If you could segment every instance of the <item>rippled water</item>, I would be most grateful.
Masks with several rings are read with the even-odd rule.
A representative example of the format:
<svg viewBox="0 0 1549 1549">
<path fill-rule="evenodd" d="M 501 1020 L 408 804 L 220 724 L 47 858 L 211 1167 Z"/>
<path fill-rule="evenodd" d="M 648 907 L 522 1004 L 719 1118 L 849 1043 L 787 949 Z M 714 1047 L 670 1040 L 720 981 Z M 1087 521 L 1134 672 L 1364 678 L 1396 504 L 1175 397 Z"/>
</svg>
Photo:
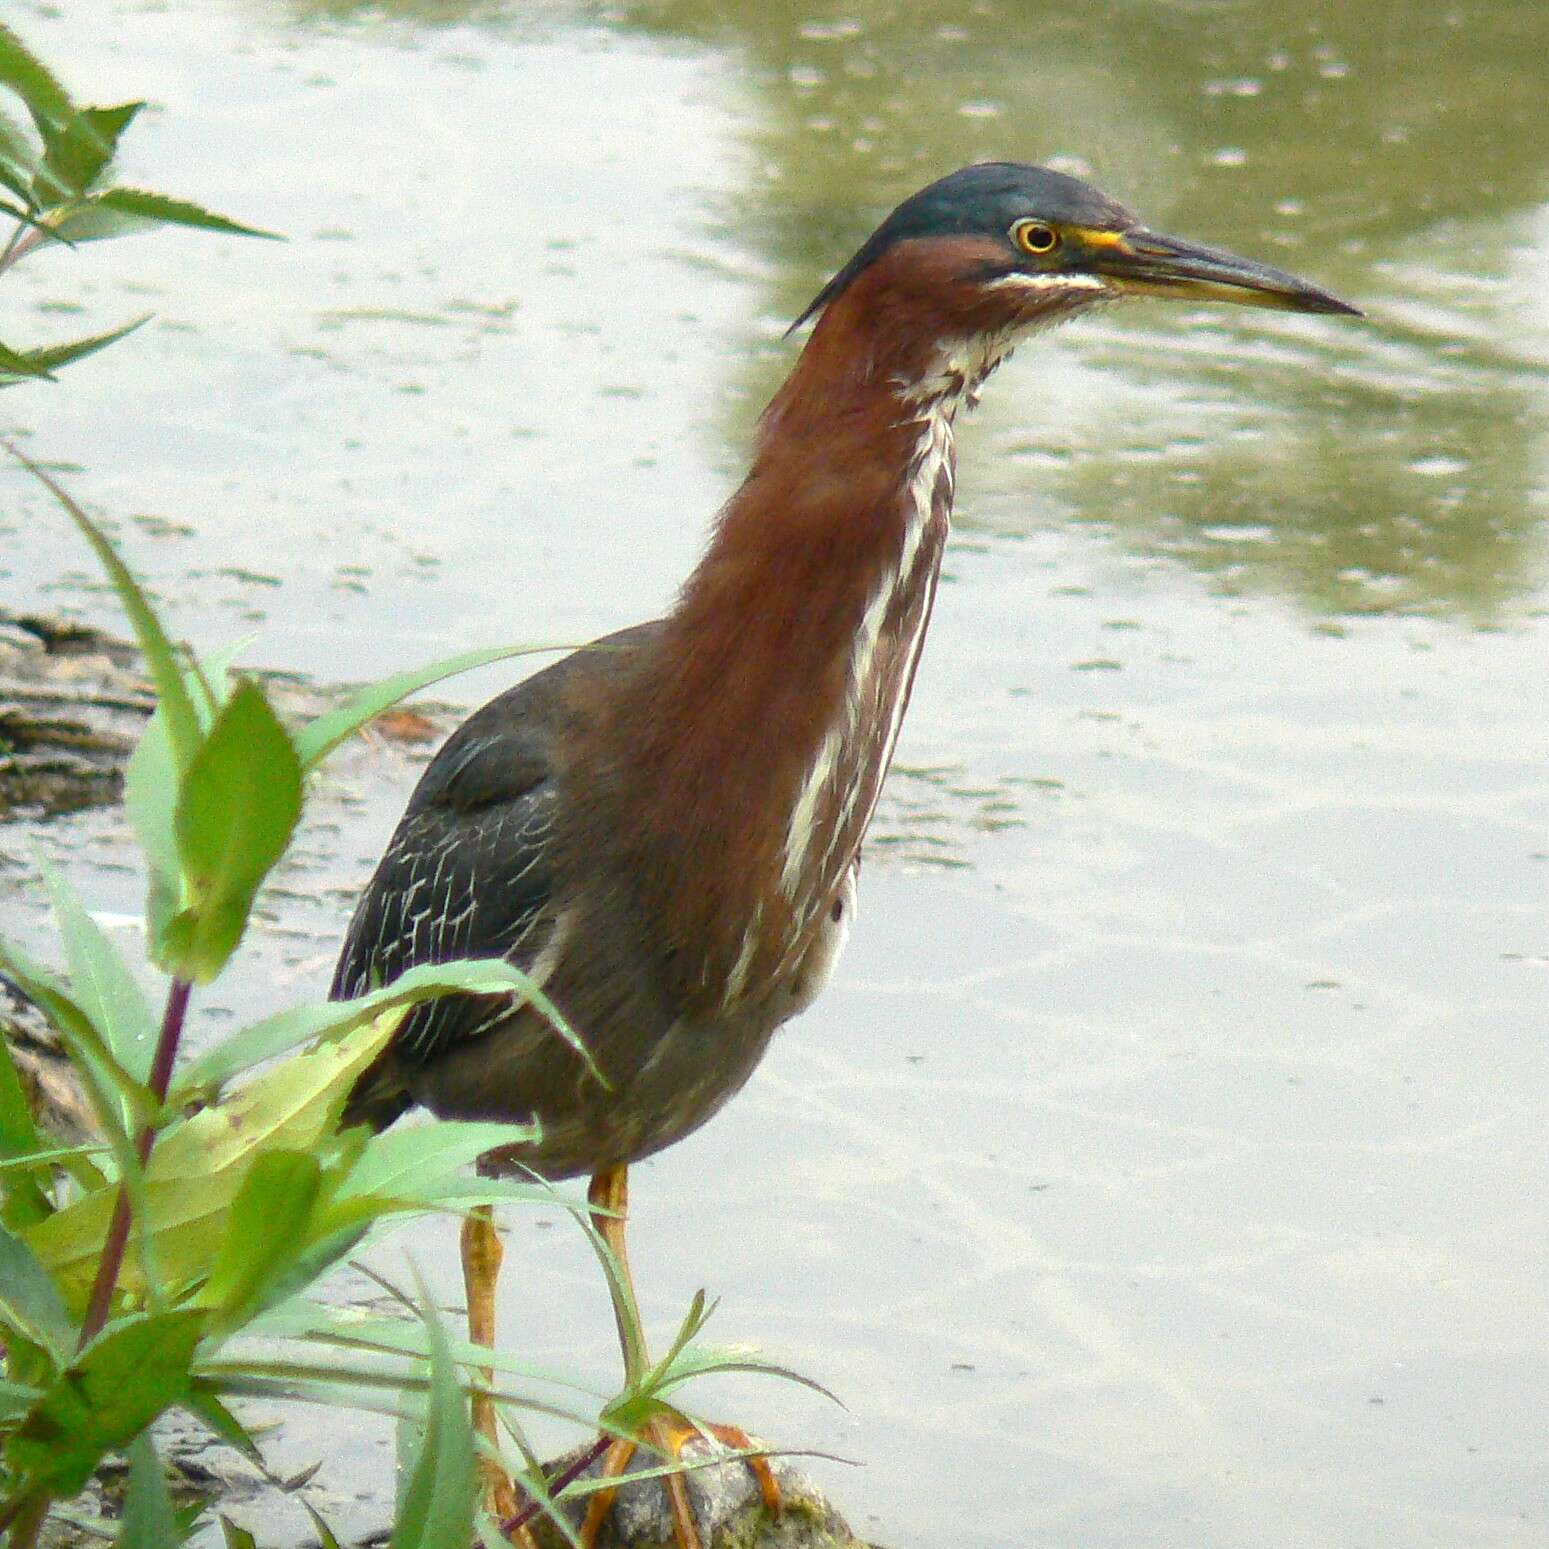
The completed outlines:
<svg viewBox="0 0 1549 1549">
<path fill-rule="evenodd" d="M 284 247 L 169 234 L 32 259 L 7 279 L 7 341 L 28 342 L 155 312 L 139 335 L 49 386 L 8 395 L 5 415 L 105 513 L 184 631 L 209 644 L 258 630 L 251 657 L 337 680 L 478 641 L 580 640 L 663 607 L 740 470 L 752 418 L 792 358 L 780 330 L 895 198 L 951 165 L 993 154 L 1083 168 L 1161 227 L 1296 268 L 1369 309 L 1368 323 L 1136 306 L 1031 343 L 996 379 L 962 443 L 959 529 L 845 967 L 821 1007 L 782 1037 L 747 1093 L 702 1133 L 639 1171 L 634 1244 L 647 1307 L 663 1331 L 698 1284 L 722 1293 L 721 1336 L 754 1339 L 841 1392 L 848 1414 L 780 1386 L 731 1386 L 703 1402 L 771 1436 L 863 1460 L 825 1475 L 848 1510 L 890 1546 L 1540 1545 L 1549 1533 L 1544 1149 L 1549 783 L 1545 531 L 1549 505 L 1549 10 L 1535 3 L 722 6 L 133 4 L 18 5 L 15 23 L 85 97 L 161 104 L 130 142 L 128 174 L 289 234 Z M 337 775 L 232 1006 L 318 991 L 356 886 L 414 776 L 398 756 Z M 594 1272 L 561 1224 L 514 1221 L 505 1313 L 511 1339 L 610 1379 L 609 1324 Z M 21 478 L 2 476 L 0 602 L 113 617 L 79 550 Z M 380 1436 L 289 1435 L 298 1458 L 327 1444 L 358 1525 L 380 1520 L 389 1493 Z M 121 861 L 116 824 L 103 817 L 53 831 L 65 854 Z M 132 908 L 132 877 L 81 868 L 99 908 Z"/>
</svg>

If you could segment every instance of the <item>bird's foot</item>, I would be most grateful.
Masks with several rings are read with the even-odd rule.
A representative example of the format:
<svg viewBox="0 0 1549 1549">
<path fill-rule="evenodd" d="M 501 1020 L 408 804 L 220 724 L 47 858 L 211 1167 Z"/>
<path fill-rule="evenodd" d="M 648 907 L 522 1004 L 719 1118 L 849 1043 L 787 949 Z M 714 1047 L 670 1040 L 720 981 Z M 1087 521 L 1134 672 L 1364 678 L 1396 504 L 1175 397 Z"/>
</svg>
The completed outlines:
<svg viewBox="0 0 1549 1549">
<path fill-rule="evenodd" d="M 738 1427 L 715 1424 L 696 1424 L 678 1412 L 664 1408 L 642 1425 L 639 1440 L 620 1438 L 612 1443 L 602 1461 L 599 1477 L 613 1479 L 624 1472 L 641 1444 L 659 1456 L 663 1462 L 678 1462 L 690 1446 L 710 1440 L 733 1451 L 748 1452 L 757 1445 Z M 704 1540 L 697 1521 L 684 1473 L 671 1473 L 662 1477 L 672 1521 L 676 1549 L 704 1549 Z M 596 1549 L 600 1533 L 618 1495 L 618 1486 L 601 1489 L 591 1496 L 578 1534 L 581 1549 Z M 783 1501 L 779 1485 L 767 1458 L 761 1455 L 743 1458 L 755 1481 L 765 1510 L 773 1517 L 781 1512 Z"/>
</svg>

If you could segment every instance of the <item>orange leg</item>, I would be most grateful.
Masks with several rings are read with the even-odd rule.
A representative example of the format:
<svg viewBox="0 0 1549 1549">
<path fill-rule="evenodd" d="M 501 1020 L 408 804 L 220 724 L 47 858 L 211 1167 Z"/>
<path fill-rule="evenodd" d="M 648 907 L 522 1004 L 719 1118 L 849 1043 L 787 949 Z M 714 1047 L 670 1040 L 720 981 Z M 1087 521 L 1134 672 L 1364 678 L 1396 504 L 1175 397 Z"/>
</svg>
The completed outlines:
<svg viewBox="0 0 1549 1549">
<path fill-rule="evenodd" d="M 461 1247 L 470 1341 L 491 1349 L 495 1346 L 495 1294 L 503 1251 L 493 1220 L 492 1206 L 476 1206 L 462 1224 Z M 470 1409 L 474 1431 L 488 1443 L 489 1452 L 480 1458 L 484 1510 L 498 1523 L 517 1515 L 519 1506 L 515 1489 L 495 1458 L 498 1453 L 497 1415 L 494 1401 L 485 1392 L 471 1396 Z M 518 1528 L 515 1542 L 525 1549 L 536 1549 L 528 1528 Z M 485 1388 L 493 1387 L 493 1368 L 482 1369 Z"/>
<path fill-rule="evenodd" d="M 632 1302 L 635 1296 L 626 1247 L 628 1196 L 627 1166 L 621 1164 L 599 1170 L 591 1179 L 587 1197 L 593 1209 L 593 1224 L 613 1255 Z M 666 1409 L 642 1426 L 642 1441 L 665 1461 L 677 1461 L 686 1443 L 705 1434 L 739 1451 L 752 1445 L 746 1433 L 734 1427 L 715 1425 L 698 1426 Z M 678 1549 L 701 1549 L 701 1542 L 685 1479 L 680 1473 L 664 1476 Z M 581 1549 L 593 1549 L 616 1494 L 616 1489 L 604 1489 L 591 1496 L 580 1532 Z M 779 1487 L 766 1458 L 747 1459 L 767 1511 L 776 1516 L 783 1506 Z M 634 1441 L 619 1439 L 608 1449 L 601 1472 L 603 1477 L 613 1477 L 625 1471 L 638 1446 Z M 629 1338 L 621 1317 L 616 1320 L 626 1367 L 630 1365 Z"/>
</svg>

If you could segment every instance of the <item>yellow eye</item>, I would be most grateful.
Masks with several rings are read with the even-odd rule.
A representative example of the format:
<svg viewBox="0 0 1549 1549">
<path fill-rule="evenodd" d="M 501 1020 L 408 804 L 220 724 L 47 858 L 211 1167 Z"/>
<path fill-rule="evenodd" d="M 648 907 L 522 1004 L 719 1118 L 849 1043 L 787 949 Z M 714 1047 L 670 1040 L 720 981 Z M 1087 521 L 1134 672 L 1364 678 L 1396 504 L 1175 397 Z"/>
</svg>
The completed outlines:
<svg viewBox="0 0 1549 1549">
<path fill-rule="evenodd" d="M 1054 251 L 1060 244 L 1060 234 L 1045 222 L 1030 219 L 1018 221 L 1012 228 L 1011 235 L 1016 244 L 1026 252 L 1035 256 L 1046 256 Z"/>
</svg>

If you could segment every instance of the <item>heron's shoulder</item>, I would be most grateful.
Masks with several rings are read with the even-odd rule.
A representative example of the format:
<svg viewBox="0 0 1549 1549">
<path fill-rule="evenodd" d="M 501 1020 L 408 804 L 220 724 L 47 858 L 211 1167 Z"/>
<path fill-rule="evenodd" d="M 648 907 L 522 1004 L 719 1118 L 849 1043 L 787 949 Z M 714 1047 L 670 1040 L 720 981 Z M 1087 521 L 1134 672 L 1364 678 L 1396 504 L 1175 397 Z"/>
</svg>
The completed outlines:
<svg viewBox="0 0 1549 1549">
<path fill-rule="evenodd" d="M 427 768 L 408 806 L 411 813 L 435 806 L 467 810 L 514 801 L 535 792 L 554 776 L 555 745 L 587 698 L 584 690 L 621 672 L 660 631 L 659 619 L 605 636 L 559 660 L 493 698 L 468 717 L 446 741 Z"/>
</svg>

